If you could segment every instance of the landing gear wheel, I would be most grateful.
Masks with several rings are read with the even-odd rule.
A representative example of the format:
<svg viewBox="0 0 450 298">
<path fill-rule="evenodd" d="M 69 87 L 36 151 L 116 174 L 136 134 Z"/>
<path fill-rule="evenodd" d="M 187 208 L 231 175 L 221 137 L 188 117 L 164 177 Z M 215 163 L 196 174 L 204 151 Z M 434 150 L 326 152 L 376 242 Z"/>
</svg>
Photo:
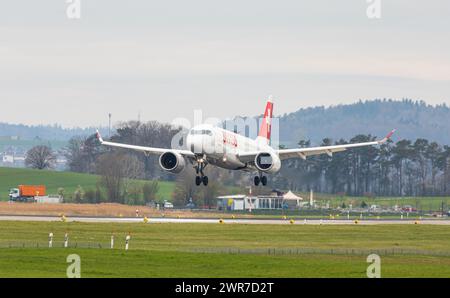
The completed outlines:
<svg viewBox="0 0 450 298">
<path fill-rule="evenodd" d="M 199 186 L 202 182 L 202 178 L 200 176 L 196 176 L 195 181 L 196 185 Z"/>
<path fill-rule="evenodd" d="M 266 176 L 262 176 L 261 178 L 261 182 L 263 186 L 266 186 L 267 184 L 267 177 Z"/>
<path fill-rule="evenodd" d="M 208 176 L 204 176 L 202 177 L 202 181 L 205 187 L 206 186 L 208 185 L 208 180 L 209 182 Z"/>
<path fill-rule="evenodd" d="M 254 182 L 255 186 L 258 186 L 260 182 L 260 177 L 259 176 L 255 176 L 254 178 Z"/>
</svg>

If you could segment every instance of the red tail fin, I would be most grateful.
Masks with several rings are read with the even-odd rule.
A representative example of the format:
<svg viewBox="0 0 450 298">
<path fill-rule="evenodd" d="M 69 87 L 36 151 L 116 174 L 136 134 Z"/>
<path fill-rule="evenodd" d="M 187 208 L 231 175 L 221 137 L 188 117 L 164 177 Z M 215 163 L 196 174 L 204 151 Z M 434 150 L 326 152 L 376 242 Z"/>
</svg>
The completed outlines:
<svg viewBox="0 0 450 298">
<path fill-rule="evenodd" d="M 264 116 L 260 129 L 258 136 L 267 139 L 269 142 L 271 135 L 271 121 L 273 113 L 273 104 L 271 96 L 267 102 L 264 114 Z"/>
</svg>

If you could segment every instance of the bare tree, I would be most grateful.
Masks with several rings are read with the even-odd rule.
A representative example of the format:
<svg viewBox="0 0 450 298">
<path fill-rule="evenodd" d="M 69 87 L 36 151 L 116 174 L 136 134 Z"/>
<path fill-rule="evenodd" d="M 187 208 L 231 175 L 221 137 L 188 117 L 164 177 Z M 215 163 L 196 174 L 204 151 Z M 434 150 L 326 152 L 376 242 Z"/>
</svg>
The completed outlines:
<svg viewBox="0 0 450 298">
<path fill-rule="evenodd" d="M 181 128 L 174 127 L 168 124 L 164 124 L 154 121 L 143 123 L 136 121 L 131 121 L 127 122 L 121 123 L 117 126 L 117 133 L 111 137 L 112 141 L 130 144 L 166 148 L 170 148 L 173 136 L 179 132 Z M 129 152 L 134 155 L 144 164 L 145 174 L 146 174 L 145 178 L 163 177 L 166 179 L 173 179 L 174 175 L 168 173 L 163 171 L 154 165 L 158 163 L 158 157 L 154 155 L 147 156 L 139 152 Z"/>
<path fill-rule="evenodd" d="M 142 188 L 143 195 L 145 203 L 148 203 L 156 200 L 156 195 L 158 192 L 160 187 L 158 181 L 152 181 L 150 182 L 146 182 Z"/>
<path fill-rule="evenodd" d="M 123 183 L 123 192 L 125 196 L 131 193 L 131 192 L 136 193 L 136 187 L 133 180 L 143 178 L 144 174 L 144 168 L 143 164 L 136 155 L 126 154 L 122 156 L 120 161 L 122 165 L 121 167 L 122 169 L 122 177 L 124 178 Z M 139 190 L 142 191 L 142 189 Z"/>
<path fill-rule="evenodd" d="M 107 194 L 107 201 L 122 203 L 124 202 L 124 198 L 127 194 L 132 184 L 132 179 L 140 178 L 143 174 L 143 166 L 135 156 L 127 155 L 120 152 L 115 152 L 113 153 L 107 153 L 100 156 L 97 165 L 97 172 L 100 176 L 101 174 L 100 183 L 105 189 Z"/>
<path fill-rule="evenodd" d="M 70 171 L 78 172 L 93 173 L 95 172 L 95 163 L 97 159 L 106 149 L 101 146 L 94 135 L 91 135 L 87 137 L 74 137 L 69 140 L 68 144 L 65 148 L 65 157 L 67 158 L 68 164 Z"/>
<path fill-rule="evenodd" d="M 178 175 L 173 195 L 174 205 L 180 206 L 184 206 L 188 203 L 191 198 L 198 204 L 197 200 L 200 189 L 199 187 L 195 185 L 194 180 L 195 174 L 194 170 L 186 169 Z"/>
<path fill-rule="evenodd" d="M 25 162 L 26 166 L 29 167 L 42 170 L 48 168 L 53 168 L 56 161 L 56 157 L 50 147 L 43 145 L 39 145 L 32 148 L 27 152 Z"/>
<path fill-rule="evenodd" d="M 106 201 L 121 203 L 122 199 L 121 193 L 123 185 L 123 175 L 121 167 L 122 166 L 121 159 L 120 155 L 112 153 L 107 153 L 99 157 L 97 164 L 97 171 L 100 176 L 101 174 L 100 183 L 105 189 L 107 196 Z"/>
</svg>

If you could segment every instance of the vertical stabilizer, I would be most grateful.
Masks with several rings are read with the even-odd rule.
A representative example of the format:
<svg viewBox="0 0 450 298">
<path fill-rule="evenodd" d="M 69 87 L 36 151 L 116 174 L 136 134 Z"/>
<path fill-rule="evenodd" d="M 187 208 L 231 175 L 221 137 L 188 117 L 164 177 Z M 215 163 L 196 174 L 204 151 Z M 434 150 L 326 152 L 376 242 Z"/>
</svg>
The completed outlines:
<svg viewBox="0 0 450 298">
<path fill-rule="evenodd" d="M 264 114 L 264 117 L 259 131 L 258 138 L 256 139 L 264 140 L 267 144 L 270 142 L 271 134 L 271 123 L 273 112 L 273 107 L 272 96 L 270 96 L 267 102 Z"/>
</svg>

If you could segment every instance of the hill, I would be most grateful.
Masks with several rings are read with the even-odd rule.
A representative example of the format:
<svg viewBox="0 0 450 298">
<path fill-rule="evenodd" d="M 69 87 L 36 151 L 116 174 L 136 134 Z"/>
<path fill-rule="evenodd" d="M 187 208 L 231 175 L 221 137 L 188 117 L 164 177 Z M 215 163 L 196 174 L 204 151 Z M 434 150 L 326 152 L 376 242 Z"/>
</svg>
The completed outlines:
<svg viewBox="0 0 450 298">
<path fill-rule="evenodd" d="M 64 141 L 70 140 L 69 139 L 74 136 L 87 135 L 94 133 L 96 128 L 92 127 L 84 128 L 64 128 L 57 124 L 53 125 L 44 125 L 32 126 L 20 124 L 14 124 L 4 123 L 0 122 L 0 139 L 7 137 L 12 137 L 17 138 L 23 140 L 46 140 L 51 141 L 55 140 Z M 108 133 L 108 128 L 102 127 L 98 129 L 104 134 Z"/>
<path fill-rule="evenodd" d="M 332 137 L 335 141 L 341 138 L 348 139 L 358 134 L 370 134 L 378 136 L 383 136 L 394 128 L 398 129 L 396 139 L 407 139 L 414 140 L 418 138 L 423 138 L 443 144 L 450 144 L 450 108 L 445 104 L 434 106 L 426 104 L 424 101 L 380 99 L 375 100 L 359 101 L 353 104 L 343 104 L 329 107 L 319 106 L 300 109 L 294 112 L 280 116 L 280 143 L 294 148 L 300 139 L 309 139 L 314 144 L 319 144 L 323 138 Z M 47 143 L 56 149 L 62 148 L 71 137 L 81 135 L 91 135 L 95 128 L 64 128 L 58 125 L 34 126 L 15 124 L 0 123 L 0 149 L 10 146 L 29 148 L 33 143 Z M 107 128 L 100 128 L 101 132 L 106 136 Z"/>
<path fill-rule="evenodd" d="M 84 190 L 95 189 L 99 177 L 96 175 L 68 172 L 50 171 L 28 169 L 10 168 L 0 168 L 0 200 L 7 200 L 9 189 L 16 187 L 20 184 L 39 184 L 46 185 L 48 194 L 57 194 L 58 188 L 64 188 L 65 194 L 72 194 L 78 186 L 81 186 Z M 174 188 L 174 182 L 159 181 L 160 188 L 158 193 L 158 197 L 167 199 L 170 198 Z M 143 184 L 145 181 L 140 180 Z"/>
<path fill-rule="evenodd" d="M 325 107 L 321 106 L 301 109 L 295 112 L 281 116 L 280 121 L 280 143 L 292 147 L 296 147 L 297 142 L 302 139 L 311 140 L 313 144 L 319 144 L 324 137 L 332 137 L 334 141 L 343 138 L 348 140 L 358 134 L 370 134 L 383 137 L 394 128 L 398 129 L 394 140 L 405 139 L 414 140 L 418 138 L 423 138 L 443 144 L 450 144 L 450 112 L 450 108 L 444 105 L 431 106 L 422 101 L 403 100 L 399 101 L 383 99 L 385 100 L 360 101 L 354 104 Z"/>
</svg>

